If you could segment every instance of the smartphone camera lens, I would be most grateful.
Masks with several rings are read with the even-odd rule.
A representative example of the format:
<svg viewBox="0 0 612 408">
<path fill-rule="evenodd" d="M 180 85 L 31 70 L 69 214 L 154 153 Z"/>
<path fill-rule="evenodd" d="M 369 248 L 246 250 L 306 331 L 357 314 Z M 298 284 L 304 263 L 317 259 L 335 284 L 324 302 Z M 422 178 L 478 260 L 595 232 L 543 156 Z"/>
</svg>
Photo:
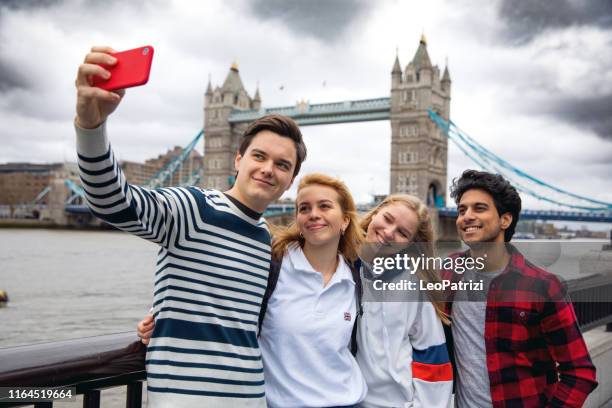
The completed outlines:
<svg viewBox="0 0 612 408">
<path fill-rule="evenodd" d="M 147 56 L 149 52 L 149 48 L 147 47 L 145 47 L 142 52 L 142 54 L 146 56 L 146 54 Z"/>
</svg>

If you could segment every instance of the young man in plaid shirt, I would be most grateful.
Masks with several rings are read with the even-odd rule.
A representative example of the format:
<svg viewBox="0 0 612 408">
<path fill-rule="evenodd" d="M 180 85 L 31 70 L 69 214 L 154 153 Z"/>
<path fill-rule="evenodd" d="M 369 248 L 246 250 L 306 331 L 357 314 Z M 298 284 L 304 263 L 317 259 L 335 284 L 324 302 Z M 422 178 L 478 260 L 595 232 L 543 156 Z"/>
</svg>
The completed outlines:
<svg viewBox="0 0 612 408">
<path fill-rule="evenodd" d="M 513 236 L 521 208 L 521 200 L 515 188 L 501 176 L 467 169 L 451 188 L 451 194 L 458 206 L 457 229 L 460 237 L 471 249 L 454 257 L 484 257 L 484 267 L 481 271 L 469 270 L 462 274 L 447 272 L 445 277 L 455 281 L 483 280 L 484 287 L 479 301 L 464 291 L 456 291 L 448 309 L 452 322 L 451 327 L 457 373 L 456 394 L 456 406 L 460 408 L 489 407 L 580 407 L 597 384 L 593 365 L 578 325 L 572 305 L 565 295 L 564 288 L 556 276 L 533 265 L 508 243 Z"/>
</svg>

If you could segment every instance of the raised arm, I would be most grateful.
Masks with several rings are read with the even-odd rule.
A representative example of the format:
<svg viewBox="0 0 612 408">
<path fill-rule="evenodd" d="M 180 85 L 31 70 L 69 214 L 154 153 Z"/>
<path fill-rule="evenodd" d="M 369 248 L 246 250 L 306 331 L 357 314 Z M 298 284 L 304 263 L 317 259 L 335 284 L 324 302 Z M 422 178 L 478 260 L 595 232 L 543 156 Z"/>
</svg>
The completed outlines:
<svg viewBox="0 0 612 408">
<path fill-rule="evenodd" d="M 116 59 L 109 54 L 115 51 L 109 47 L 93 47 L 78 70 L 76 82 L 77 92 L 77 100 L 75 124 L 77 139 L 78 165 L 87 203 L 93 214 L 116 227 L 164 246 L 168 245 L 178 207 L 180 193 L 174 189 L 149 190 L 128 184 L 111 149 L 106 133 L 106 119 L 118 106 L 125 94 L 124 90 L 111 92 L 92 86 L 94 76 L 108 78 L 111 73 L 98 64 L 115 65 Z"/>
</svg>

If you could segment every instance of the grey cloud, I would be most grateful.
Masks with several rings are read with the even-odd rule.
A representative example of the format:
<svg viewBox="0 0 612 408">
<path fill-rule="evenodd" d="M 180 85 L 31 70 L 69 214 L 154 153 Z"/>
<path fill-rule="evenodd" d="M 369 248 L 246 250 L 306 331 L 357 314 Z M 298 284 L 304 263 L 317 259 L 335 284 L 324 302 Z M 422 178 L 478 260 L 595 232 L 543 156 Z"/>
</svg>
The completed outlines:
<svg viewBox="0 0 612 408">
<path fill-rule="evenodd" d="M 3 0 L 0 4 L 0 12 L 7 10 L 18 10 L 40 8 L 44 8 L 56 5 L 62 2 L 59 0 Z"/>
<path fill-rule="evenodd" d="M 512 43 L 519 45 L 530 42 L 534 37 L 547 30 L 568 27 L 574 25 L 594 25 L 608 30 L 612 25 L 612 2 L 608 0 L 556 0 L 552 1 L 530 0 L 500 0 L 498 12 L 501 19 L 504 24 L 503 36 Z"/>
<path fill-rule="evenodd" d="M 563 98 L 552 103 L 547 110 L 557 118 L 583 128 L 587 128 L 593 131 L 602 138 L 612 141 L 612 94 L 607 95 L 577 98 Z"/>
<path fill-rule="evenodd" d="M 371 9 L 378 3 L 364 0 L 311 0 L 307 1 L 297 0 L 255 0 L 248 3 L 249 10 L 257 17 L 266 20 L 273 20 L 280 21 L 290 30 L 299 35 L 304 35 L 324 41 L 334 41 L 342 37 L 352 25 L 367 13 Z"/>
<path fill-rule="evenodd" d="M 30 85 L 26 77 L 23 76 L 17 69 L 1 59 L 0 55 L 0 94 L 14 89 L 27 89 Z"/>
<path fill-rule="evenodd" d="M 545 61 L 558 55 L 558 65 L 552 70 L 539 70 L 534 68 L 537 64 L 525 64 L 524 70 L 528 75 L 522 78 L 517 87 L 530 91 L 536 90 L 533 98 L 524 104 L 524 109 L 545 114 L 581 129 L 591 131 L 604 139 L 612 141 L 612 91 L 602 92 L 604 84 L 599 79 L 612 68 L 612 61 L 609 57 L 612 46 L 612 2 L 608 0 L 558 0 L 552 1 L 518 0 L 500 0 L 498 14 L 503 25 L 500 32 L 512 46 L 535 46 L 533 57 L 534 61 Z M 548 30 L 562 30 L 574 26 L 585 26 L 598 27 L 604 30 L 605 42 L 599 47 L 580 38 L 575 38 L 574 41 L 561 40 L 556 43 L 538 46 L 534 39 Z M 570 56 L 586 65 L 585 73 L 579 75 L 574 79 L 580 82 L 582 92 L 575 89 L 570 93 L 561 83 L 562 73 L 571 68 L 565 66 L 564 56 Z"/>
<path fill-rule="evenodd" d="M 11 66 L 8 62 L 3 60 L 0 54 L 0 93 L 6 92 L 15 89 L 27 89 L 29 86 L 27 79 L 22 75 L 16 67 Z M 0 24 L 2 24 L 2 19 L 7 13 L 19 10 L 42 8 L 47 8 L 59 4 L 61 0 L 4 0 L 0 2 Z"/>
</svg>

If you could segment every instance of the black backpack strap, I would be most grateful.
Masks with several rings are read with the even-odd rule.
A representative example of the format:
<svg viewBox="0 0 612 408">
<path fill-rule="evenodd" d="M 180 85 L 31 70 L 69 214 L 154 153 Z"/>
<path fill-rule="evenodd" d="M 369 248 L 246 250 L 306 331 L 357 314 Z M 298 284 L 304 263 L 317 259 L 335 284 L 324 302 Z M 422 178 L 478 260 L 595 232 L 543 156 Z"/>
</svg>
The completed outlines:
<svg viewBox="0 0 612 408">
<path fill-rule="evenodd" d="M 358 321 L 363 314 L 362 302 L 363 292 L 362 282 L 360 272 L 361 262 L 358 258 L 353 264 L 349 265 L 351 270 L 352 275 L 356 286 L 357 302 L 357 315 L 355 318 L 351 335 L 350 350 L 354 357 L 357 353 L 358 348 L 357 343 L 357 331 Z"/>
<path fill-rule="evenodd" d="M 261 332 L 263 321 L 266 313 L 269 300 L 271 296 L 274 291 L 279 278 L 280 271 L 282 263 L 282 259 L 278 260 L 272 257 L 271 261 L 268 280 L 266 290 L 263 297 L 260 311 L 258 319 L 258 337 Z"/>
</svg>

